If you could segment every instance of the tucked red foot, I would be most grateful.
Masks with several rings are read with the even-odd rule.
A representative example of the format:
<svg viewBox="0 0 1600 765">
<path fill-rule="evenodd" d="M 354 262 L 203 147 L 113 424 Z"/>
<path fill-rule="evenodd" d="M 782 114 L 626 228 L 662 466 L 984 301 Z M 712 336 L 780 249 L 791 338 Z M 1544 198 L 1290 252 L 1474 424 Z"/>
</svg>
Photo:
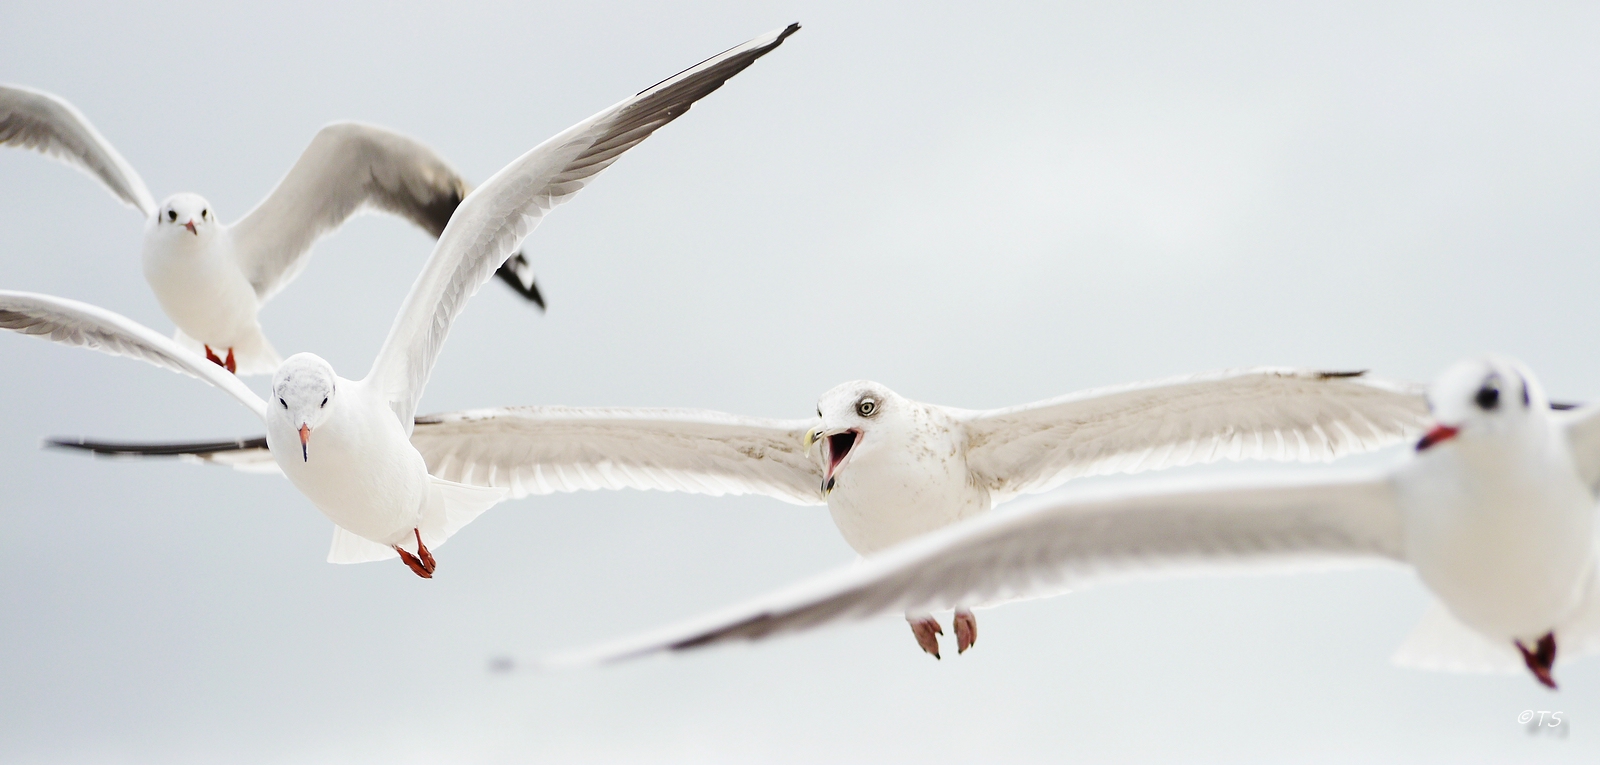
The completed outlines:
<svg viewBox="0 0 1600 765">
<path fill-rule="evenodd" d="M 1556 645 L 1553 633 L 1548 633 L 1538 640 L 1535 651 L 1529 651 L 1520 640 L 1514 642 L 1524 659 L 1526 664 L 1540 683 L 1552 689 L 1558 689 L 1551 673 L 1556 653 Z"/>
<path fill-rule="evenodd" d="M 953 622 L 953 628 L 956 634 L 958 642 L 958 654 L 963 653 L 976 643 L 977 630 L 975 617 L 970 611 L 959 609 L 955 611 Z"/>
<path fill-rule="evenodd" d="M 418 547 L 418 555 L 414 555 L 397 545 L 394 548 L 406 565 L 421 578 L 431 579 L 437 565 L 434 558 L 420 539 L 420 532 L 414 528 Z"/>
<path fill-rule="evenodd" d="M 207 345 L 203 345 L 207 360 L 225 368 L 231 373 L 237 374 L 237 367 L 233 348 L 228 348 L 226 359 L 221 358 Z"/>
<path fill-rule="evenodd" d="M 919 618 L 906 617 L 909 623 L 919 647 L 936 659 L 941 659 L 937 636 L 942 634 L 942 629 L 937 620 L 930 616 Z"/>
</svg>

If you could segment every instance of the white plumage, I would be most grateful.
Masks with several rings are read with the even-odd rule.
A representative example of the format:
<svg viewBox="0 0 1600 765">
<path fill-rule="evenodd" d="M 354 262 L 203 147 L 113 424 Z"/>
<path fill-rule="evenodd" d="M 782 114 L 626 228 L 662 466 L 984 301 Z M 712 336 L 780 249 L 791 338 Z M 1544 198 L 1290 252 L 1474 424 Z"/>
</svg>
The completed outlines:
<svg viewBox="0 0 1600 765">
<path fill-rule="evenodd" d="M 1410 565 L 1439 599 L 1443 609 L 1428 616 L 1396 657 L 1404 663 L 1438 669 L 1501 670 L 1526 665 L 1548 683 L 1557 646 L 1565 657 L 1600 649 L 1600 591 L 1596 582 L 1595 501 L 1600 468 L 1600 406 L 1553 413 L 1532 375 L 1512 360 L 1467 361 L 1449 369 L 1429 391 L 1437 426 L 1393 469 L 1359 474 L 1213 478 L 1142 487 L 1066 493 L 955 526 L 884 551 L 858 564 L 729 609 L 635 638 L 557 659 L 553 664 L 606 661 L 733 640 L 750 640 L 888 613 L 919 612 L 1048 595 L 1118 577 L 1269 570 L 1290 567 L 1385 563 Z"/>
<path fill-rule="evenodd" d="M 432 255 L 409 293 L 367 376 L 359 381 L 339 378 L 325 361 L 310 354 L 296 354 L 277 368 L 273 380 L 273 402 L 263 401 L 231 375 L 155 333 L 113 313 L 69 300 L 26 293 L 0 292 L 0 327 L 71 344 L 144 359 L 220 386 L 264 419 L 267 426 L 266 446 L 278 468 L 339 527 L 329 558 L 337 563 L 411 554 L 400 549 L 414 537 L 418 574 L 431 575 L 433 564 L 424 547 L 438 544 L 506 494 L 504 488 L 464 486 L 429 475 L 424 460 L 409 441 L 416 406 L 452 322 L 470 298 L 551 208 L 568 199 L 623 153 L 779 44 L 798 27 L 791 26 L 730 50 L 628 98 L 533 148 L 467 197 L 443 231 Z"/>
</svg>

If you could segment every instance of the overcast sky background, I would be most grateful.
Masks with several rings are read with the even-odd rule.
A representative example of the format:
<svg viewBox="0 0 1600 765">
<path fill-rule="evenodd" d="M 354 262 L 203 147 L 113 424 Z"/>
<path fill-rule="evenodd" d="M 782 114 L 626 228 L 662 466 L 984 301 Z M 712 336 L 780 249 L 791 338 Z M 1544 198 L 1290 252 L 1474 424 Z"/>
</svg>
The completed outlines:
<svg viewBox="0 0 1600 765">
<path fill-rule="evenodd" d="M 205 194 L 224 221 L 237 220 L 271 189 L 322 123 L 359 118 L 421 138 L 478 181 L 555 132 L 713 53 L 795 20 L 802 32 L 618 162 L 527 241 L 551 310 L 541 317 L 499 284 L 486 286 L 454 327 L 421 410 L 517 404 L 687 406 L 774 417 L 805 417 L 825 389 L 869 377 L 915 399 L 969 408 L 1014 405 L 1089 387 L 1232 366 L 1310 365 L 1426 380 L 1462 356 L 1495 350 L 1526 360 L 1558 399 L 1600 401 L 1600 305 L 1600 9 L 1575 5 L 1203 4 L 807 3 L 740 1 L 691 3 L 207 4 L 0 3 L 0 80 L 46 89 L 72 100 L 137 168 L 158 199 L 182 190 Z M 934 663 L 895 617 L 766 644 L 553 676 L 490 673 L 490 659 L 578 647 L 723 605 L 854 559 L 823 511 L 768 500 L 622 492 L 528 498 L 494 508 L 439 551 L 439 578 L 423 582 L 397 563 L 325 564 L 331 525 L 284 480 L 186 464 L 99 461 L 37 448 L 45 435 L 193 439 L 255 435 L 261 425 L 221 392 L 146 365 L 4 335 L 0 353 L 0 760 L 27 762 L 459 762 L 1400 761 L 1591 761 L 1600 749 L 1600 660 L 1558 665 L 1559 695 L 1523 677 L 1445 675 L 1396 669 L 1387 660 L 1425 609 L 1427 593 L 1403 570 L 1122 584 L 984 612 L 977 650 Z M 141 219 L 82 174 L 29 152 L 0 151 L 0 285 L 92 301 L 169 332 L 139 270 Z M 263 312 L 277 349 L 320 353 L 347 377 L 361 377 L 433 242 L 406 223 L 369 215 L 319 243 L 309 268 Z M 1530 735 L 1516 720 L 1524 709 L 1566 711 L 1570 736 Z"/>
</svg>

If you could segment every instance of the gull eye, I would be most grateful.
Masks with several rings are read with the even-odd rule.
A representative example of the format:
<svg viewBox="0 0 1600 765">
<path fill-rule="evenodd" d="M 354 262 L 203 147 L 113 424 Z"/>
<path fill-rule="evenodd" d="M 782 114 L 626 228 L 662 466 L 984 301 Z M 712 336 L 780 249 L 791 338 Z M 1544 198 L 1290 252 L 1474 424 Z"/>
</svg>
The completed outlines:
<svg viewBox="0 0 1600 765">
<path fill-rule="evenodd" d="M 168 210 L 167 216 L 169 221 L 175 221 L 177 216 L 176 210 Z"/>
<path fill-rule="evenodd" d="M 328 400 L 327 396 L 326 398 L 325 396 L 318 408 L 325 407 L 326 404 Z"/>
<path fill-rule="evenodd" d="M 288 405 L 284 399 L 280 397 L 280 403 L 286 411 L 288 409 Z"/>
<path fill-rule="evenodd" d="M 817 409 L 817 415 L 820 419 L 822 417 L 822 413 L 820 407 L 820 405 Z"/>
<path fill-rule="evenodd" d="M 1491 382 L 1481 387 L 1475 395 L 1474 400 L 1477 406 L 1486 411 L 1494 410 L 1499 404 L 1500 391 L 1495 383 Z"/>
<path fill-rule="evenodd" d="M 856 410 L 861 417 L 869 417 L 874 415 L 877 410 L 877 403 L 871 399 L 864 399 L 857 403 Z"/>
</svg>

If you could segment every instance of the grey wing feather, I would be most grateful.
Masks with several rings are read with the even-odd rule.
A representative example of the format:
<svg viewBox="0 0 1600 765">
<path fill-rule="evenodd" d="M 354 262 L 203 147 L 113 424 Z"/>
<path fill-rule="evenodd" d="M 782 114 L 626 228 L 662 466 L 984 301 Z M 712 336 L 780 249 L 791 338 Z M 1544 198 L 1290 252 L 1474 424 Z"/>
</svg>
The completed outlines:
<svg viewBox="0 0 1600 765">
<path fill-rule="evenodd" d="M 139 359 L 160 367 L 206 381 L 230 394 L 259 416 L 264 416 L 266 406 L 264 401 L 234 376 L 217 365 L 179 346 L 173 341 L 123 316 L 88 304 L 47 295 L 0 290 L 0 329 L 36 336 L 61 344 L 96 350 L 113 355 Z"/>
<path fill-rule="evenodd" d="M 315 240 L 342 225 L 349 217 L 368 207 L 405 218 L 437 238 L 443 231 L 455 209 L 471 190 L 466 181 L 433 150 L 409 137 L 379 127 L 353 122 L 341 122 L 322 127 L 281 182 L 260 204 L 231 228 L 236 257 L 261 300 L 269 298 L 295 277 L 305 266 L 307 254 Z"/>
<path fill-rule="evenodd" d="M 967 431 L 969 468 L 988 486 L 996 502 L 1023 493 L 1046 491 L 1074 477 L 1143 471 L 1227 459 L 1265 459 L 1285 461 L 1328 461 L 1338 456 L 1374 449 L 1415 437 L 1429 422 L 1423 386 L 1384 380 L 1360 374 L 1289 368 L 1255 368 L 1221 371 L 1084 392 L 1014 408 L 977 412 L 955 412 Z"/>
<path fill-rule="evenodd" d="M 620 409 L 545 407 L 515 407 L 419 416 L 411 439 L 433 476 L 465 484 L 510 489 L 514 496 L 605 489 L 663 490 L 715 495 L 759 494 L 802 505 L 822 505 L 821 468 L 806 455 L 803 439 L 814 421 L 748 418 L 707 411 L 676 409 Z M 70 438 L 51 439 L 48 445 L 117 457 L 178 457 L 253 472 L 272 471 L 276 467 L 262 437 L 218 441 L 182 442 L 117 442 Z"/>
<path fill-rule="evenodd" d="M 693 104 L 778 45 L 799 26 L 793 25 L 725 52 L 621 102 L 547 140 L 495 174 L 464 201 L 450 221 L 400 311 L 368 377 L 387 391 L 397 416 L 409 429 L 428 377 L 453 320 L 472 297 L 551 209 L 567 200 L 627 150 L 682 114 Z"/>
<path fill-rule="evenodd" d="M 115 149 L 92 125 L 87 118 L 68 102 L 53 94 L 13 85 L 0 85 L 0 144 L 34 150 L 72 165 L 100 180 L 116 197 L 148 217 L 156 211 L 156 204 L 141 178 Z"/>
<path fill-rule="evenodd" d="M 616 409 L 544 407 L 514 407 L 418 417 L 412 440 L 434 476 L 462 483 L 511 489 L 514 496 L 603 489 L 665 490 L 714 495 L 755 493 L 797 504 L 823 504 L 820 467 L 806 456 L 802 437 L 815 423 L 804 420 L 786 421 L 739 417 L 715 412 L 678 409 Z"/>
<path fill-rule="evenodd" d="M 1118 577 L 1271 570 L 1309 566 L 1396 561 L 1402 558 L 1401 520 L 1391 483 L 1379 475 L 1297 482 L 1280 476 L 1269 481 L 1236 478 L 1129 493 L 1042 498 L 1025 508 L 983 516 L 913 540 L 846 567 L 759 599 L 661 630 L 550 660 L 549 665 L 593 664 L 738 640 L 752 640 L 881 615 L 931 612 L 959 605 L 973 606 L 1051 594 Z"/>
</svg>

